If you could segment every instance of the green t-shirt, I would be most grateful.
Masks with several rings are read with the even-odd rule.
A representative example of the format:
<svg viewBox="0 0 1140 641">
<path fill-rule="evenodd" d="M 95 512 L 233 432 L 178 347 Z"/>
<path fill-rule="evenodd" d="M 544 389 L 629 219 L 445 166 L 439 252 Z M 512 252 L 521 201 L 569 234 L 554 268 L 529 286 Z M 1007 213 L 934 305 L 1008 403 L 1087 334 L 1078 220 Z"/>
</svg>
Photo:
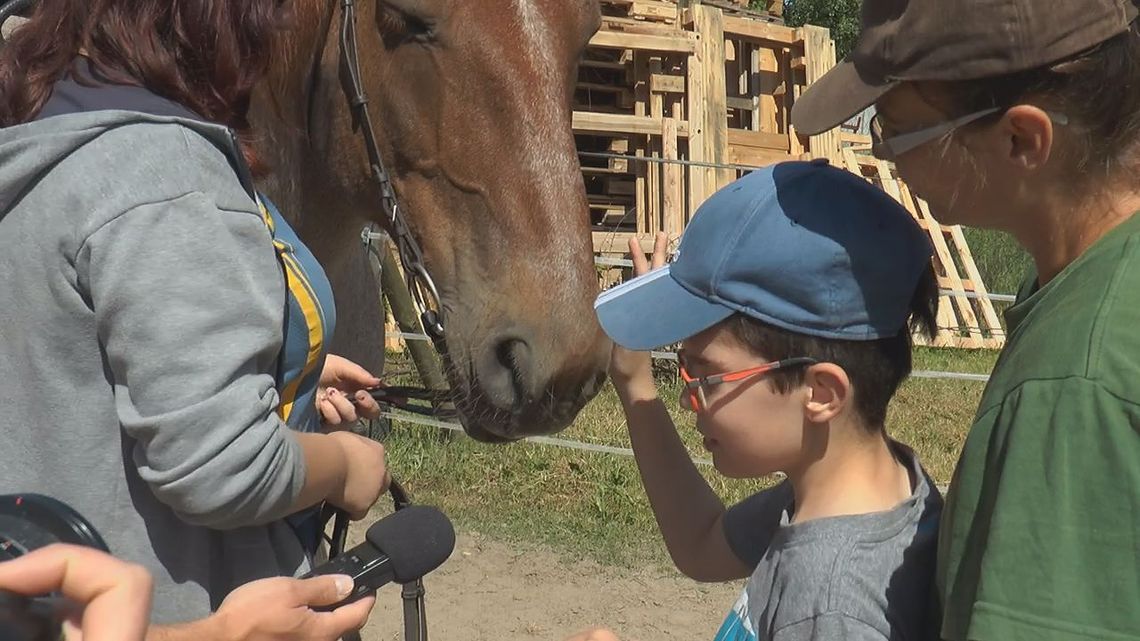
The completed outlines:
<svg viewBox="0 0 1140 641">
<path fill-rule="evenodd" d="M 943 639 L 989 641 L 1100 639 L 1140 640 L 1140 215 L 1136 215 L 1110 232 L 1043 288 L 1031 277 L 1006 315 L 1009 331 L 1007 343 L 985 391 L 947 497 L 940 533 L 937 583 L 943 609 Z"/>
</svg>

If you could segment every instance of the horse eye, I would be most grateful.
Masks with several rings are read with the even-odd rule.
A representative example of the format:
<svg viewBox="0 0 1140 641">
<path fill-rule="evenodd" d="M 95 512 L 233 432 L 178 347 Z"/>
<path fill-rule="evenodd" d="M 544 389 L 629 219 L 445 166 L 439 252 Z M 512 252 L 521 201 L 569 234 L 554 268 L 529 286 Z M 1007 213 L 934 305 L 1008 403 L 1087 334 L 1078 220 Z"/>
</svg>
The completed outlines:
<svg viewBox="0 0 1140 641">
<path fill-rule="evenodd" d="M 434 27 L 429 21 L 423 18 L 389 5 L 381 5 L 381 20 L 385 32 L 398 36 L 401 40 L 413 40 L 421 42 L 427 42 L 434 39 Z"/>
</svg>

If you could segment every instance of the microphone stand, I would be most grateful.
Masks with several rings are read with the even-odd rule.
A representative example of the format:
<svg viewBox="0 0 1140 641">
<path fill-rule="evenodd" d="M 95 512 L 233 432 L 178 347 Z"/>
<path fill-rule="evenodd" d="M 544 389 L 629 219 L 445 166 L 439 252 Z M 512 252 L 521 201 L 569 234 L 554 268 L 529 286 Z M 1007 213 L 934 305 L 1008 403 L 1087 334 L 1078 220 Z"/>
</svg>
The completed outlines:
<svg viewBox="0 0 1140 641">
<path fill-rule="evenodd" d="M 405 641 L 427 641 L 427 626 L 425 604 L 425 596 L 426 592 L 422 577 L 402 586 L 402 597 L 404 604 Z M 393 499 L 396 511 L 412 505 L 410 498 L 400 483 L 392 478 L 389 491 Z"/>
<path fill-rule="evenodd" d="M 425 603 L 425 589 L 423 579 L 419 578 L 402 586 L 401 594 L 404 606 L 405 641 L 428 641 Z M 346 547 L 349 520 L 346 513 L 341 510 L 336 510 L 333 533 L 330 541 L 329 558 L 334 558 L 343 553 Z M 412 505 L 409 495 L 400 483 L 393 478 L 390 484 L 389 492 L 392 497 L 395 510 L 400 510 Z"/>
</svg>

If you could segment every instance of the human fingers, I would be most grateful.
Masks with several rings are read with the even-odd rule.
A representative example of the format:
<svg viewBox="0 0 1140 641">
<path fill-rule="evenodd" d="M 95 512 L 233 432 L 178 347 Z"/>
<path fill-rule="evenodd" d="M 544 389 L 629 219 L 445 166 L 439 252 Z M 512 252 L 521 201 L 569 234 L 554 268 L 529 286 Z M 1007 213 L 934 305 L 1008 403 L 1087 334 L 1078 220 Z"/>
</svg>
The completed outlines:
<svg viewBox="0 0 1140 641">
<path fill-rule="evenodd" d="M 352 577 L 345 575 L 324 575 L 300 580 L 287 579 L 294 582 L 293 592 L 297 600 L 296 605 L 302 605 L 312 607 L 330 606 L 348 597 L 352 592 L 354 585 Z"/>
<path fill-rule="evenodd" d="M 381 408 L 378 402 L 366 391 L 360 390 L 355 393 L 355 405 L 358 413 L 367 419 L 375 419 L 379 417 L 381 412 Z"/>
<path fill-rule="evenodd" d="M 669 242 L 668 235 L 663 232 L 657 232 L 655 238 L 654 249 L 652 257 L 652 269 L 658 269 L 662 267 L 666 264 L 666 256 Z"/>
<path fill-rule="evenodd" d="M 339 414 L 340 421 L 350 423 L 358 420 L 356 409 L 351 399 L 338 389 L 334 388 L 328 388 L 327 393 L 328 402 L 332 404 Z"/>
<path fill-rule="evenodd" d="M 630 258 L 633 264 L 634 272 L 635 277 L 649 272 L 649 266 L 639 242 L 638 238 L 630 238 L 628 245 Z"/>
<path fill-rule="evenodd" d="M 343 357 L 337 357 L 335 374 L 338 380 L 346 387 L 369 388 L 375 387 L 380 385 L 381 381 L 365 368 L 354 362 Z"/>
<path fill-rule="evenodd" d="M 375 596 L 368 596 L 330 612 L 320 613 L 318 632 L 319 638 L 334 641 L 348 632 L 358 630 L 364 626 L 375 604 Z"/>
<path fill-rule="evenodd" d="M 151 600 L 152 577 L 140 566 L 124 562 L 102 552 L 87 547 L 57 544 L 40 549 L 17 559 L 0 564 L 0 588 L 25 595 L 36 595 L 57 591 L 84 608 L 80 618 L 84 641 L 140 641 L 145 637 Z"/>
<path fill-rule="evenodd" d="M 339 426 L 342 420 L 339 412 L 333 404 L 329 400 L 325 399 L 318 402 L 318 410 L 320 414 L 322 423 L 328 427 L 335 427 Z"/>
</svg>

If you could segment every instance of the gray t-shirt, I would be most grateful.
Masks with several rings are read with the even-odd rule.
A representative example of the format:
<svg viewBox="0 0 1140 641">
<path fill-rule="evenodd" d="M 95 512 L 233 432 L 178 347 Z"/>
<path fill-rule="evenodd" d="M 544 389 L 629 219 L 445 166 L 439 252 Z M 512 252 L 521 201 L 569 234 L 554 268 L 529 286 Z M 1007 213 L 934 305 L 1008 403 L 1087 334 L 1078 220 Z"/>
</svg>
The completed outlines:
<svg viewBox="0 0 1140 641">
<path fill-rule="evenodd" d="M 756 569 L 716 637 L 716 641 L 880 640 L 919 640 L 936 638 L 937 618 L 932 589 L 941 496 L 910 449 L 896 443 L 896 454 L 910 465 L 913 490 L 912 496 L 887 512 L 827 518 L 792 524 L 793 492 L 788 482 L 755 495 L 730 508 L 725 517 L 725 535 L 737 556 Z"/>
</svg>

